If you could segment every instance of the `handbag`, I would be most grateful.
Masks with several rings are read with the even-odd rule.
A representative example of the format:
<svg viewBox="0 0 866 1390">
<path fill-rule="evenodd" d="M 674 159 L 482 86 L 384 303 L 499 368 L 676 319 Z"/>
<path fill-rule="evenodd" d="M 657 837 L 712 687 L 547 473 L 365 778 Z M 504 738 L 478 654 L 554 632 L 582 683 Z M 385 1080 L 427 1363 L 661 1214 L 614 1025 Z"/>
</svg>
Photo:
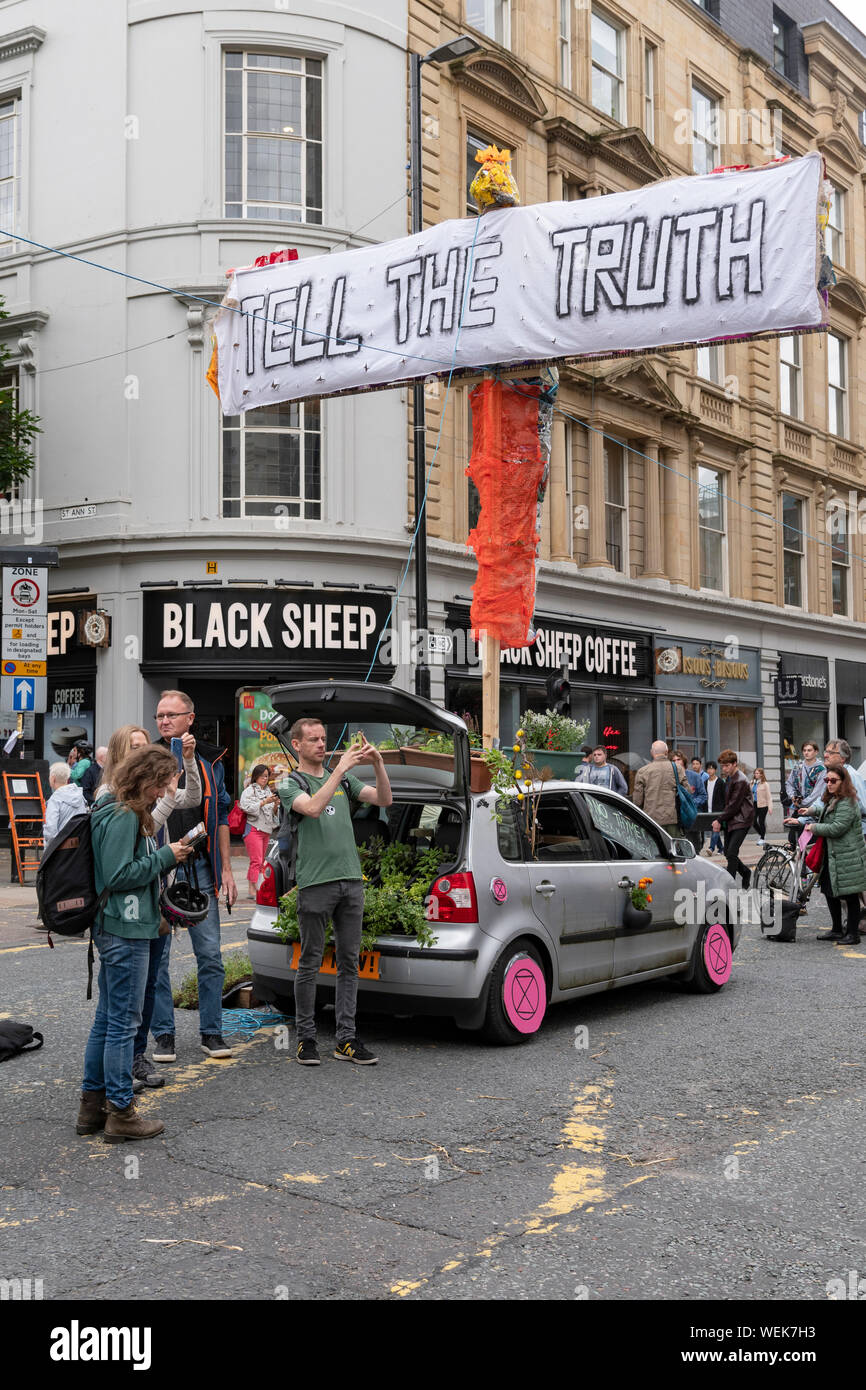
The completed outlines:
<svg viewBox="0 0 866 1390">
<path fill-rule="evenodd" d="M 688 831 L 695 822 L 697 815 L 697 808 L 690 792 L 680 783 L 676 768 L 671 764 L 674 772 L 678 820 L 683 830 Z"/>
<path fill-rule="evenodd" d="M 804 861 L 806 866 L 810 872 L 818 872 L 823 864 L 824 841 L 824 837 L 816 837 L 815 841 L 810 845 L 806 852 Z"/>
<path fill-rule="evenodd" d="M 227 822 L 229 830 L 231 834 L 240 835 L 244 833 L 247 822 L 246 812 L 241 809 L 239 802 L 235 802 L 228 814 Z"/>
</svg>

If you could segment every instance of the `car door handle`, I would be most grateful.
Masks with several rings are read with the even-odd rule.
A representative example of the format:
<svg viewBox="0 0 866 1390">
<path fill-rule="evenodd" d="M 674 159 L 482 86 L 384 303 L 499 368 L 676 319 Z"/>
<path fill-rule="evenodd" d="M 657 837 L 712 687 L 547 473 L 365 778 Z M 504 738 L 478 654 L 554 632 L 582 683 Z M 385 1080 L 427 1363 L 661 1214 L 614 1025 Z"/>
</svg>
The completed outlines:
<svg viewBox="0 0 866 1390">
<path fill-rule="evenodd" d="M 549 881 L 543 881 L 535 886 L 535 891 L 545 896 L 549 896 L 556 892 L 556 886 Z"/>
<path fill-rule="evenodd" d="M 632 880 L 625 876 L 618 881 L 617 887 L 625 890 L 633 888 L 635 886 Z"/>
</svg>

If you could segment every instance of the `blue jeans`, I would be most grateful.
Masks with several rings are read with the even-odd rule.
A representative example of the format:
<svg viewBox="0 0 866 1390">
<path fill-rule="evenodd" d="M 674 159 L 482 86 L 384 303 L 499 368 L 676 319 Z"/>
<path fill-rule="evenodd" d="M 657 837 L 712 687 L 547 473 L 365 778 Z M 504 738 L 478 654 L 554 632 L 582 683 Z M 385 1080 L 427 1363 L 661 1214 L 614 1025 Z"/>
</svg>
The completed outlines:
<svg viewBox="0 0 866 1390">
<path fill-rule="evenodd" d="M 200 888 L 210 896 L 209 911 L 204 920 L 189 927 L 188 932 L 196 959 L 198 978 L 200 1029 L 201 1035 L 222 1033 L 222 996 L 225 973 L 220 947 L 220 923 L 217 899 L 209 864 L 198 861 L 196 866 Z M 154 1036 L 175 1035 L 174 1012 L 169 970 L 171 936 L 164 938 L 166 942 L 158 968 L 151 1028 Z"/>
<path fill-rule="evenodd" d="M 723 852 L 722 838 L 719 832 L 711 832 L 710 843 L 709 847 L 711 851 Z"/>
<path fill-rule="evenodd" d="M 167 934 L 150 940 L 150 954 L 146 988 L 141 1021 L 134 1041 L 133 1056 L 138 1056 L 146 1053 L 148 1036 L 155 1003 L 156 985 L 163 954 L 170 938 Z"/>
<path fill-rule="evenodd" d="M 105 1091 L 108 1101 L 124 1110 L 132 1100 L 133 1040 L 142 1016 L 149 964 L 151 943 L 149 939 L 128 939 L 94 928 L 94 940 L 100 956 L 97 1009 L 85 1052 L 83 1091 Z"/>
</svg>

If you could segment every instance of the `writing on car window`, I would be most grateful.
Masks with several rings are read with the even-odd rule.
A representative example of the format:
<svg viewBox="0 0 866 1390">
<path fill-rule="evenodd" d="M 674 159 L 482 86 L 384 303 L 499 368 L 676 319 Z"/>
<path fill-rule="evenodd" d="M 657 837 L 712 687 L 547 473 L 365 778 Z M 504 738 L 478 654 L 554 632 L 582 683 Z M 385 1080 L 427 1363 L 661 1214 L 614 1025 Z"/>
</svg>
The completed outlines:
<svg viewBox="0 0 866 1390">
<path fill-rule="evenodd" d="M 587 794 L 585 801 L 594 825 L 606 838 L 635 858 L 642 859 L 658 858 L 660 847 L 656 838 L 646 826 L 634 820 L 611 802 L 602 797 Z"/>
</svg>

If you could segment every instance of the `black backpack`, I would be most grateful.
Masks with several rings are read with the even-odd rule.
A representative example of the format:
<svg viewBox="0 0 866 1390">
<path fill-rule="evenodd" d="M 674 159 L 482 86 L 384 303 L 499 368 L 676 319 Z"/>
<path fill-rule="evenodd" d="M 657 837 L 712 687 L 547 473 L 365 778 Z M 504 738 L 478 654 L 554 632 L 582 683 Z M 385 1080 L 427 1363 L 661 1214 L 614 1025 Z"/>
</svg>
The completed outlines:
<svg viewBox="0 0 866 1390">
<path fill-rule="evenodd" d="M 0 1063 L 22 1052 L 37 1050 L 43 1045 L 43 1035 L 33 1030 L 29 1025 L 8 1020 L 0 1020 Z"/>
<path fill-rule="evenodd" d="M 50 932 L 65 936 L 77 936 L 89 931 L 108 898 L 109 890 L 98 893 L 95 885 L 93 852 L 91 838 L 91 816 L 89 811 L 72 818 L 45 849 L 37 871 L 36 887 L 40 918 L 49 932 L 49 945 L 53 947 Z M 88 1000 L 92 995 L 93 941 L 91 936 L 88 953 Z"/>
<path fill-rule="evenodd" d="M 303 818 L 302 813 L 289 810 L 276 832 L 281 853 L 284 857 L 287 877 L 286 882 L 287 888 L 291 888 L 296 882 L 296 866 L 298 846 L 298 828 Z M 292 780 L 309 795 L 313 795 L 313 789 L 306 775 L 295 768 L 286 780 Z M 354 798 L 347 775 L 341 779 L 340 785 L 352 804 Z"/>
</svg>

